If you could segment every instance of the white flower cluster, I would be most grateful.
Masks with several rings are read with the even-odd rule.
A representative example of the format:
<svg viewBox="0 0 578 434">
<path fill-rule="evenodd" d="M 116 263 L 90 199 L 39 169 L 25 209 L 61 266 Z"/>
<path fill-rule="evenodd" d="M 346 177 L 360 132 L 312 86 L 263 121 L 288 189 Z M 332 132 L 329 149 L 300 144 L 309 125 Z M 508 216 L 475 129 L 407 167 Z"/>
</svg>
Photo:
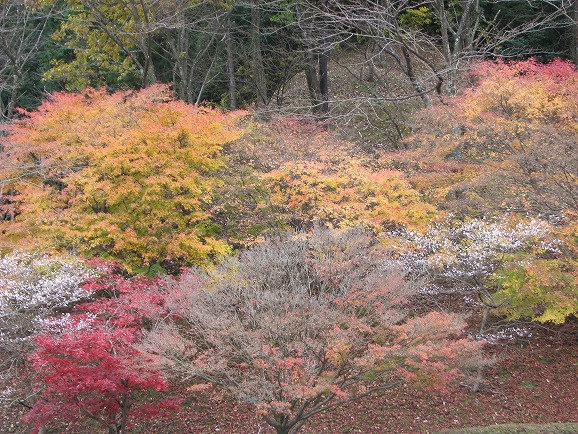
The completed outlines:
<svg viewBox="0 0 578 434">
<path fill-rule="evenodd" d="M 15 252 L 0 258 L 0 348 L 17 344 L 21 345 L 43 327 L 43 321 L 67 310 L 74 304 L 88 297 L 89 293 L 81 288 L 81 284 L 89 278 L 97 275 L 97 271 L 88 269 L 81 260 L 69 258 L 55 258 L 38 253 Z"/>
<path fill-rule="evenodd" d="M 476 336 L 477 340 L 486 343 L 491 344 L 495 344 L 501 341 L 508 340 L 510 341 L 522 338 L 531 338 L 532 334 L 527 328 L 521 327 L 512 326 L 510 327 L 506 327 L 493 333 L 485 333 L 481 335 Z"/>
<path fill-rule="evenodd" d="M 89 313 L 85 315 L 82 319 L 78 319 L 78 317 L 73 318 L 71 314 L 67 312 L 55 318 L 37 318 L 35 322 L 39 324 L 43 331 L 53 334 L 68 333 L 88 329 L 93 325 L 97 317 L 95 314 Z"/>
<path fill-rule="evenodd" d="M 8 386 L 0 388 L 0 403 L 5 404 L 11 403 L 13 400 L 16 393 L 16 390 L 11 387 Z M 0 381 L 5 380 L 2 378 L 0 378 Z M 3 382 L 0 384 L 4 384 Z"/>
<path fill-rule="evenodd" d="M 428 283 L 428 284 L 424 286 L 419 289 L 418 294 L 423 295 L 437 295 L 443 292 L 444 292 L 444 288 L 434 283 Z"/>
<path fill-rule="evenodd" d="M 463 296 L 463 300 L 465 304 L 466 305 L 474 307 L 482 307 L 485 305 L 477 299 L 474 298 L 468 295 Z"/>
<path fill-rule="evenodd" d="M 550 226 L 547 222 L 536 220 L 514 224 L 504 219 L 499 220 L 476 219 L 464 221 L 449 218 L 431 226 L 425 234 L 407 231 L 403 233 L 398 232 L 395 236 L 400 236 L 413 246 L 400 254 L 400 258 L 409 272 L 422 272 L 426 270 L 440 278 L 466 282 L 490 276 L 501 265 L 503 254 L 518 252 L 531 246 L 535 246 L 551 253 L 559 252 L 559 242 L 543 240 L 550 231 Z"/>
</svg>

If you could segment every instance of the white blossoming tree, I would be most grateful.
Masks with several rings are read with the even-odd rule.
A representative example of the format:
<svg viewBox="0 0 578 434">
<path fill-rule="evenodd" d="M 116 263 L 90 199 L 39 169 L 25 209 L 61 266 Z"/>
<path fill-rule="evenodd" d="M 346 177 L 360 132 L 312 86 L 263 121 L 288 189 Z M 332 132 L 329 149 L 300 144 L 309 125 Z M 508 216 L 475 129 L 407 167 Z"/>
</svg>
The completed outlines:
<svg viewBox="0 0 578 434">
<path fill-rule="evenodd" d="M 492 310 L 503 307 L 510 300 L 498 291 L 500 272 L 513 264 L 522 267 L 530 263 L 537 257 L 545 255 L 555 255 L 559 253 L 560 242 L 551 237 L 552 227 L 547 222 L 535 219 L 524 221 L 507 218 L 495 219 L 470 219 L 462 220 L 452 217 L 431 224 L 424 234 L 407 231 L 402 231 L 393 235 L 401 241 L 396 248 L 397 253 L 396 258 L 408 272 L 428 276 L 429 284 L 424 287 L 424 293 L 433 296 L 443 293 L 460 293 L 472 301 L 475 297 L 482 310 L 478 334 L 478 339 L 485 342 L 493 342 L 494 336 L 488 336 L 488 316 Z M 473 386 L 475 392 L 481 386 L 483 364 L 479 364 L 477 371 L 477 378 Z M 499 333 L 495 336 L 506 335 Z"/>
<path fill-rule="evenodd" d="M 38 253 L 15 252 L 0 258 L 0 355 L 0 383 L 8 384 L 13 380 L 15 372 L 21 362 L 33 348 L 33 338 L 48 326 L 57 327 L 59 323 L 66 322 L 66 313 L 75 304 L 89 297 L 90 292 L 82 288 L 82 283 L 97 275 L 98 271 L 87 267 L 83 261 L 74 258 L 54 257 Z M 10 390 L 3 386 L 0 399 L 9 399 Z"/>
<path fill-rule="evenodd" d="M 431 283 L 429 289 L 433 292 L 464 292 L 477 295 L 482 303 L 491 307 L 495 302 L 490 289 L 494 274 L 508 262 L 528 260 L 538 252 L 554 254 L 559 250 L 558 242 L 550 237 L 551 225 L 541 220 L 518 221 L 506 218 L 496 219 L 472 219 L 462 220 L 452 217 L 433 223 L 423 235 L 416 232 L 404 231 L 394 234 L 402 240 L 397 249 L 398 253 L 397 257 L 408 271 L 429 275 Z"/>
</svg>

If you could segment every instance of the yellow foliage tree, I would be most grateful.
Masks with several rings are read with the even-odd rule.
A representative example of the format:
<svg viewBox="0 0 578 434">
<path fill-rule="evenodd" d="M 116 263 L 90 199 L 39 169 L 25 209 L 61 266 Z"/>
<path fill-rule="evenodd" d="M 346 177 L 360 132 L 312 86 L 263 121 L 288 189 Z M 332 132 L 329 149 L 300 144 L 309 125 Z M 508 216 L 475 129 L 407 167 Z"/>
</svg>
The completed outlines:
<svg viewBox="0 0 578 434">
<path fill-rule="evenodd" d="M 109 95 L 104 91 L 90 89 L 78 94 L 55 94 L 35 112 L 13 126 L 8 150 L 9 162 L 1 175 L 6 188 L 16 192 L 19 208 L 14 219 L 2 222 L 3 229 L 16 240 L 40 240 L 50 247 L 76 250 L 89 255 L 110 255 L 120 259 L 133 268 L 168 261 L 180 263 L 197 263 L 210 256 L 224 254 L 229 249 L 226 243 L 217 239 L 218 227 L 211 223 L 208 208 L 214 190 L 221 182 L 216 173 L 224 164 L 221 154 L 222 145 L 239 137 L 241 130 L 234 125 L 245 113 L 224 114 L 216 110 L 195 107 L 170 99 L 168 87 L 153 86 L 139 92 L 119 92 Z"/>
<path fill-rule="evenodd" d="M 435 217 L 435 207 L 423 202 L 418 192 L 412 188 L 401 172 L 389 170 L 373 170 L 363 166 L 359 160 L 352 159 L 332 165 L 322 162 L 308 162 L 286 163 L 277 169 L 264 175 L 265 182 L 272 188 L 271 202 L 303 222 L 323 222 L 335 227 L 344 228 L 362 225 L 379 232 L 389 228 L 401 225 L 412 227 L 424 226 Z"/>
<path fill-rule="evenodd" d="M 495 282 L 499 290 L 495 296 L 500 306 L 500 312 L 511 319 L 530 319 L 541 322 L 563 323 L 569 316 L 578 314 L 578 224 L 575 215 L 570 214 L 568 224 L 558 228 L 555 239 L 550 244 L 555 247 L 555 253 L 546 254 L 542 245 L 535 246 L 537 258 L 529 262 L 524 256 L 510 263 L 495 276 Z"/>
<path fill-rule="evenodd" d="M 363 226 L 377 233 L 401 226 L 415 228 L 424 227 L 435 217 L 436 208 L 422 200 L 421 196 L 404 177 L 402 172 L 385 168 L 378 156 L 357 149 L 355 145 L 341 139 L 316 123 L 288 118 L 272 120 L 268 123 L 251 125 L 244 137 L 228 149 L 229 163 L 234 169 L 225 174 L 227 181 L 220 190 L 213 212 L 232 244 L 249 245 L 260 239 L 263 232 L 270 229 L 309 228 L 316 224 L 327 225 L 340 228 Z"/>
</svg>

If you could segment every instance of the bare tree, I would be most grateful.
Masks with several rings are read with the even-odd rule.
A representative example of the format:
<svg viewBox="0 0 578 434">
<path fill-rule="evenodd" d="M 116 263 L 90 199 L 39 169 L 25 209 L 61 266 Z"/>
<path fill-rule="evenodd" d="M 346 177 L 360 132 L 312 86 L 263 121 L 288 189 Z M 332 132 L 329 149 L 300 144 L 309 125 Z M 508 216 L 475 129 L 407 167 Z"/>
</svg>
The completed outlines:
<svg viewBox="0 0 578 434">
<path fill-rule="evenodd" d="M 570 4 L 569 8 L 569 15 L 570 23 L 569 27 L 570 37 L 570 55 L 574 63 L 574 64 L 578 65 L 578 0 L 569 0 Z"/>
<path fill-rule="evenodd" d="M 357 0 L 345 2 L 333 0 L 323 2 L 302 0 L 296 4 L 295 21 L 302 30 L 297 46 L 302 53 L 302 67 L 306 78 L 310 102 L 290 105 L 285 109 L 303 113 L 308 105 L 327 113 L 322 117 L 329 119 L 349 137 L 354 133 L 355 139 L 372 145 L 385 142 L 387 146 L 397 146 L 404 132 L 407 114 L 421 106 L 431 106 L 435 98 L 455 95 L 459 88 L 459 79 L 475 60 L 492 56 L 526 56 L 540 52 L 527 47 L 522 50 L 514 50 L 516 39 L 553 28 L 561 29 L 568 26 L 571 21 L 568 16 L 571 5 L 570 1 L 542 2 L 529 2 L 529 15 L 512 22 L 502 19 L 502 10 L 513 3 L 506 0 L 496 0 L 488 3 L 481 0 L 463 0 L 452 2 L 441 0 L 412 1 L 408 0 L 377 1 L 371 0 Z M 329 68 L 349 77 L 350 83 L 341 82 L 341 89 L 332 89 L 323 77 L 329 77 Z"/>
<path fill-rule="evenodd" d="M 199 104 L 202 100 L 207 87 L 216 77 L 230 67 L 230 73 L 234 73 L 234 44 L 230 24 L 230 12 L 227 8 L 207 3 L 194 3 L 185 0 L 169 2 L 154 2 L 155 28 L 160 31 L 156 46 L 157 55 L 170 65 L 172 72 L 171 80 L 174 84 L 178 98 L 191 103 Z M 229 75 L 229 86 L 235 87 Z"/>
<path fill-rule="evenodd" d="M 229 93 L 229 108 L 234 111 L 237 107 L 237 95 L 236 97 L 237 88 L 235 70 L 235 58 L 234 51 L 235 43 L 231 19 L 231 14 L 229 13 L 226 17 L 226 23 L 225 27 L 226 31 L 225 36 L 227 59 L 226 66 L 227 64 L 228 87 Z"/>
<path fill-rule="evenodd" d="M 295 9 L 297 22 L 301 32 L 301 42 L 304 52 L 304 70 L 313 113 L 320 114 L 329 112 L 329 62 L 332 36 L 335 30 L 332 26 L 330 21 L 325 19 L 329 1 L 311 2 L 296 2 Z"/>
<path fill-rule="evenodd" d="M 31 3 L 24 0 L 1 0 L 0 5 L 0 115 L 4 118 L 12 118 L 18 100 L 22 95 L 27 80 L 26 73 L 26 67 L 35 57 L 41 49 L 46 37 L 46 24 L 56 10 L 56 5 L 38 9 L 33 7 Z"/>
<path fill-rule="evenodd" d="M 412 82 L 416 94 L 420 95 L 425 92 L 442 91 L 441 82 L 444 82 L 444 90 L 451 95 L 455 94 L 457 75 L 460 70 L 467 66 L 469 60 L 490 55 L 499 55 L 495 49 L 519 36 L 554 26 L 561 27 L 568 24 L 564 18 L 567 14 L 569 5 L 565 2 L 536 2 L 534 16 L 521 24 L 502 23 L 498 27 L 499 9 L 496 16 L 484 16 L 480 0 L 463 0 L 455 2 L 448 2 L 444 0 L 432 0 L 417 2 L 402 0 L 384 2 L 360 0 L 340 5 L 338 11 L 342 20 L 350 24 L 357 36 L 367 38 L 372 42 L 374 55 L 368 61 L 381 60 L 383 54 L 403 66 L 402 70 Z M 438 27 L 438 33 L 425 28 L 425 24 Z M 506 5 L 508 1 L 497 0 L 493 3 Z M 549 8 L 543 7 L 537 3 L 548 3 Z"/>
<path fill-rule="evenodd" d="M 34 253 L 15 252 L 0 258 L 0 337 L 0 403 L 6 405 L 21 404 L 29 399 L 33 394 L 31 388 L 25 386 L 25 380 L 20 377 L 22 364 L 34 349 L 34 339 L 46 329 L 58 329 L 67 318 L 67 313 L 75 304 L 87 300 L 91 294 L 80 286 L 91 277 L 96 277 L 98 273 L 87 268 L 83 262 L 73 258 L 56 258 Z"/>
</svg>

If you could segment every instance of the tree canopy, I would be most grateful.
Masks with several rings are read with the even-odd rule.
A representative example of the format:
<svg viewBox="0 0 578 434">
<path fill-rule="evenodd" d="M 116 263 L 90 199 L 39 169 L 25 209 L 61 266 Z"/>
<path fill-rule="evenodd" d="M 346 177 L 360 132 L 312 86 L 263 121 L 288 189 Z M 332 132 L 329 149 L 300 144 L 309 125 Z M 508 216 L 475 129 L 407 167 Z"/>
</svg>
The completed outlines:
<svg viewBox="0 0 578 434">
<path fill-rule="evenodd" d="M 214 175 L 224 164 L 221 154 L 222 146 L 240 135 L 241 130 L 235 124 L 245 114 L 241 112 L 227 114 L 207 108 L 197 108 L 171 99 L 166 86 L 154 86 L 140 92 L 118 92 L 109 95 L 103 90 L 87 90 L 78 94 L 56 93 L 36 111 L 26 113 L 26 118 L 11 127 L 11 141 L 3 155 L 7 164 L 2 169 L 5 190 L 12 193 L 11 214 L 22 214 L 5 227 L 10 236 L 24 242 L 25 233 L 30 232 L 47 246 L 77 250 L 91 255 L 108 254 L 119 258 L 133 266 L 147 266 L 171 259 L 193 263 L 228 251 L 227 245 L 215 237 L 218 229 L 209 222 L 206 208 L 211 199 L 212 191 L 222 182 Z"/>
</svg>

